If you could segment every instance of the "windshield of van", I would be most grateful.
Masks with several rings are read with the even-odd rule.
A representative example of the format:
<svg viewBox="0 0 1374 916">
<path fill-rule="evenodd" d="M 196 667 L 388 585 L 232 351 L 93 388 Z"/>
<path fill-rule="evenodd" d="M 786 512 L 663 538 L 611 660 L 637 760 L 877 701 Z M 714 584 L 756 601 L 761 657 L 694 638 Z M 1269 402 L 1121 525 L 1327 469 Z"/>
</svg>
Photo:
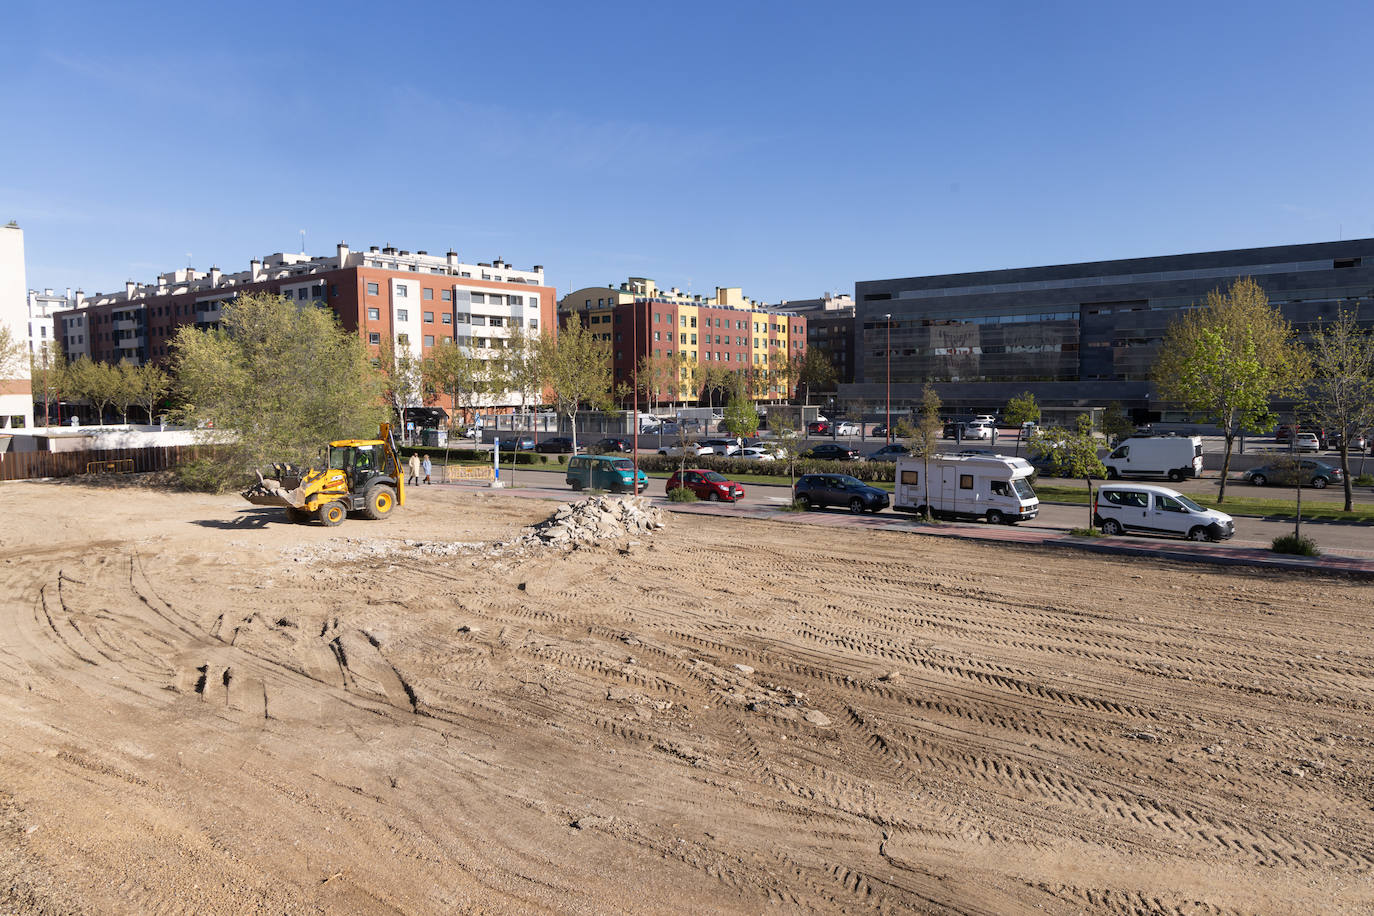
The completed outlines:
<svg viewBox="0 0 1374 916">
<path fill-rule="evenodd" d="M 633 463 L 628 459 L 619 459 L 612 462 L 612 467 L 620 471 L 629 471 L 633 470 Z"/>
<path fill-rule="evenodd" d="M 1201 513 L 1207 511 L 1198 504 L 1190 499 L 1186 496 L 1180 494 L 1174 498 L 1184 506 L 1190 510 Z"/>
<path fill-rule="evenodd" d="M 1011 482 L 1017 496 L 1024 500 L 1036 499 L 1035 494 L 1029 480 L 1025 478 L 1014 478 Z"/>
</svg>

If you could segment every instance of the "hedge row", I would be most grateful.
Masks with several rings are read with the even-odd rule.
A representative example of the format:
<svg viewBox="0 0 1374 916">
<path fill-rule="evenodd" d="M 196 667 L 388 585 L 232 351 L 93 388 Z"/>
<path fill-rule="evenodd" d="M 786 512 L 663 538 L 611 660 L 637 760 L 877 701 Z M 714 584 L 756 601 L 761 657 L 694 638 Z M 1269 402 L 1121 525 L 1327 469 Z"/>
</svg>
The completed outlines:
<svg viewBox="0 0 1374 916">
<path fill-rule="evenodd" d="M 839 473 L 849 475 L 866 482 L 893 482 L 895 478 L 895 464 L 891 462 L 871 461 L 827 461 L 800 458 L 796 463 L 797 476 L 807 473 Z M 762 461 L 708 455 L 696 457 L 687 456 L 686 467 L 714 470 L 726 476 L 753 474 L 788 476 L 788 463 L 784 461 Z M 670 473 L 679 469 L 683 463 L 680 457 L 653 455 L 642 455 L 639 460 L 639 467 L 647 473 L 661 472 Z"/>
</svg>

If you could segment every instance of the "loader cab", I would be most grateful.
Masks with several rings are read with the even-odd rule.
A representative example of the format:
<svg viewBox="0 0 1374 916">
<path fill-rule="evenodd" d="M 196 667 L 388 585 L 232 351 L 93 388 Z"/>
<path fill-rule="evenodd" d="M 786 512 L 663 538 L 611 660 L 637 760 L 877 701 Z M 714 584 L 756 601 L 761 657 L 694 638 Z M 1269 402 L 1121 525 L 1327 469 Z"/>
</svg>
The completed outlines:
<svg viewBox="0 0 1374 916">
<path fill-rule="evenodd" d="M 329 469 L 344 472 L 349 481 L 350 490 L 361 492 L 371 478 L 378 476 L 390 476 L 385 474 L 385 459 L 382 442 L 352 441 L 331 443 L 329 451 Z"/>
</svg>

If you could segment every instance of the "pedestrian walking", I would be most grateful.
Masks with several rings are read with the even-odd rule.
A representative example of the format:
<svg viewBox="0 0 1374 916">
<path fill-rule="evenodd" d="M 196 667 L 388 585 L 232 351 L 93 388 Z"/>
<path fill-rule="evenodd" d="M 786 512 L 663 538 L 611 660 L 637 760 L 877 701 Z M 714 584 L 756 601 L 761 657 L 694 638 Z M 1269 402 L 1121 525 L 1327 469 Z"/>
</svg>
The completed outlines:
<svg viewBox="0 0 1374 916">
<path fill-rule="evenodd" d="M 421 470 L 421 465 L 419 456 L 413 453 L 410 457 L 408 467 L 408 475 L 406 481 L 407 485 L 419 483 L 419 477 Z"/>
<path fill-rule="evenodd" d="M 428 455 L 423 458 L 422 466 L 424 477 L 424 483 L 427 485 L 431 484 L 431 469 L 432 467 L 430 459 Z"/>
</svg>

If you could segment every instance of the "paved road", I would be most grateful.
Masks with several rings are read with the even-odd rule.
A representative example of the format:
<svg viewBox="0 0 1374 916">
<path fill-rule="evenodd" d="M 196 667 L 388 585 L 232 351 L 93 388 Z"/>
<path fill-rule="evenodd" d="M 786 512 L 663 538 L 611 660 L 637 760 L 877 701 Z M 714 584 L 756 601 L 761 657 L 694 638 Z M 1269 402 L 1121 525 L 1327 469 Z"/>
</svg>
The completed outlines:
<svg viewBox="0 0 1374 916">
<path fill-rule="evenodd" d="M 1374 558 L 1374 523 L 1304 522 L 1302 528 L 1304 534 L 1314 539 L 1320 548 L 1345 554 Z M 1274 537 L 1294 531 L 1292 522 L 1245 517 L 1236 519 L 1236 536 L 1219 546 L 1237 548 L 1268 548 Z M 1017 528 L 1060 532 L 1086 525 L 1088 513 L 1087 506 L 1043 504 L 1040 516 L 1032 522 L 1022 523 Z M 502 478 L 509 485 L 545 489 L 554 495 L 567 491 L 560 475 L 546 471 L 502 469 Z M 746 484 L 746 503 L 750 505 L 780 505 L 791 500 L 789 487 Z M 651 477 L 647 494 L 656 499 L 664 498 L 664 480 Z M 1119 540 L 1136 543 L 1168 542 L 1172 539 L 1127 535 Z M 844 510 L 818 510 L 824 512 L 848 516 Z M 902 513 L 882 513 L 901 517 Z"/>
</svg>

